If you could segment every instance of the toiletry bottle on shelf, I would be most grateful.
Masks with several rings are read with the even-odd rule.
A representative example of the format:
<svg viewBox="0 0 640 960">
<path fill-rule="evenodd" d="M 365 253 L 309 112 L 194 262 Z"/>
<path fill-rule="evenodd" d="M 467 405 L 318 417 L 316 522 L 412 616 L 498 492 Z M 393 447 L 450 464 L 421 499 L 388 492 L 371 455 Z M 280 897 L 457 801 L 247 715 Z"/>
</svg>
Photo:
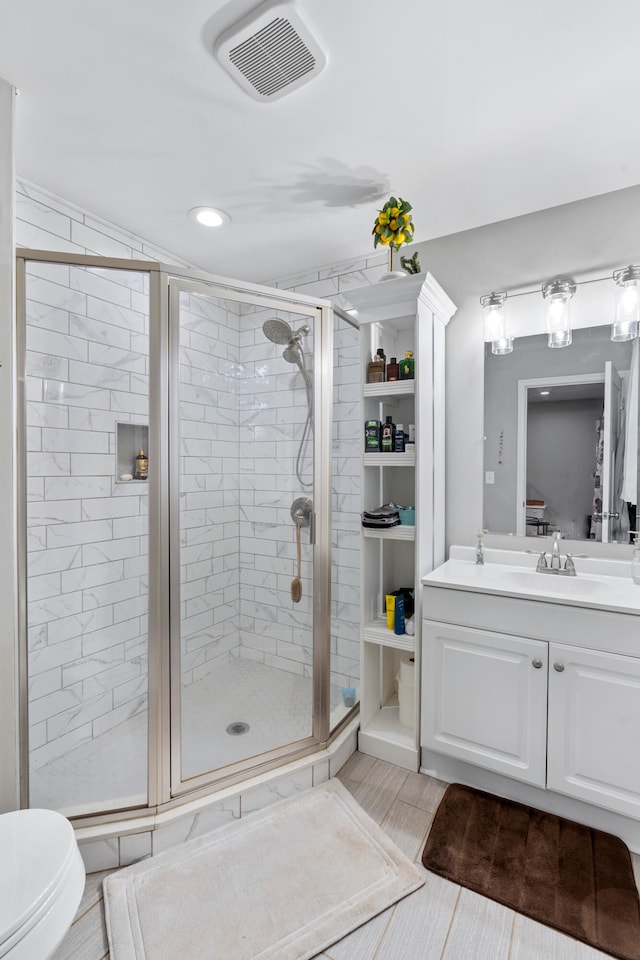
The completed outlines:
<svg viewBox="0 0 640 960">
<path fill-rule="evenodd" d="M 400 361 L 399 370 L 399 376 L 401 380 L 410 379 L 415 379 L 414 364 L 414 358 L 413 351 L 406 351 L 404 359 Z"/>
<path fill-rule="evenodd" d="M 415 428 L 415 424 L 408 424 L 408 431 L 405 437 L 405 447 L 407 444 L 411 444 L 415 445 L 415 439 L 416 435 Z"/>
<path fill-rule="evenodd" d="M 385 361 L 376 355 L 368 364 L 367 371 L 367 383 L 377 383 L 384 382 L 385 376 Z"/>
<path fill-rule="evenodd" d="M 367 420 L 365 423 L 365 452 L 374 453 L 380 452 L 381 422 L 377 420 Z"/>
<path fill-rule="evenodd" d="M 135 459 L 135 469 L 134 478 L 140 480 L 146 480 L 148 476 L 148 459 L 143 449 L 141 447 Z"/>
<path fill-rule="evenodd" d="M 395 453 L 405 453 L 405 436 L 403 424 L 397 424 L 395 430 L 394 445 L 393 449 Z"/>
<path fill-rule="evenodd" d="M 640 534 L 636 533 L 634 536 L 634 546 L 632 554 L 631 571 L 633 583 L 640 585 Z"/>
<path fill-rule="evenodd" d="M 405 635 L 405 610 L 404 595 L 402 592 L 398 592 L 395 599 L 394 612 L 394 634 L 399 635 Z"/>
<path fill-rule="evenodd" d="M 387 365 L 386 372 L 386 378 L 387 382 L 396 381 L 399 379 L 399 367 L 397 361 L 395 357 L 391 357 L 390 363 Z"/>
<path fill-rule="evenodd" d="M 484 565 L 484 555 L 483 538 L 485 531 L 479 531 L 477 535 L 478 539 L 477 540 L 475 557 L 475 561 L 476 565 Z"/>
<path fill-rule="evenodd" d="M 395 434 L 396 428 L 392 421 L 392 416 L 387 414 L 385 424 L 382 425 L 381 434 L 381 441 L 380 448 L 382 452 L 393 452 L 394 448 Z"/>
</svg>

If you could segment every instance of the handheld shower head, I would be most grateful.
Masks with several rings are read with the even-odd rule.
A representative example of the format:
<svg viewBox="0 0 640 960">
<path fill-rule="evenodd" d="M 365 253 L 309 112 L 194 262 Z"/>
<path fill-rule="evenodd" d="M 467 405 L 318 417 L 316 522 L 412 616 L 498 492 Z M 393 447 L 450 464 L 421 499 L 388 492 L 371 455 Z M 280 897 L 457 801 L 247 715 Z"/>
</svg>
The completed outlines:
<svg viewBox="0 0 640 960">
<path fill-rule="evenodd" d="M 303 376 L 308 391 L 311 391 L 311 380 L 306 365 L 304 352 L 300 343 L 300 338 L 294 338 L 288 344 L 283 352 L 283 357 L 286 361 L 297 365 Z"/>
</svg>

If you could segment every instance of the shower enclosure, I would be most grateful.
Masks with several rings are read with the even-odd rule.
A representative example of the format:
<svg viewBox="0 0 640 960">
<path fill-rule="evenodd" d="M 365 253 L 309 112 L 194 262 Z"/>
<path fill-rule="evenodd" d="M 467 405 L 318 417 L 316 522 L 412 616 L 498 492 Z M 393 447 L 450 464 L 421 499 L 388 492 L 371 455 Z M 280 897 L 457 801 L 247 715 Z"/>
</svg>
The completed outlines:
<svg viewBox="0 0 640 960">
<path fill-rule="evenodd" d="M 358 402 L 358 333 L 349 319 L 323 302 L 277 290 L 213 279 L 148 263 L 22 251 L 18 261 L 19 369 L 24 369 L 22 452 L 24 498 L 21 541 L 22 729 L 23 803 L 81 816 L 157 805 L 213 784 L 226 783 L 319 749 L 350 713 L 359 675 L 358 643 L 360 412 Z"/>
</svg>

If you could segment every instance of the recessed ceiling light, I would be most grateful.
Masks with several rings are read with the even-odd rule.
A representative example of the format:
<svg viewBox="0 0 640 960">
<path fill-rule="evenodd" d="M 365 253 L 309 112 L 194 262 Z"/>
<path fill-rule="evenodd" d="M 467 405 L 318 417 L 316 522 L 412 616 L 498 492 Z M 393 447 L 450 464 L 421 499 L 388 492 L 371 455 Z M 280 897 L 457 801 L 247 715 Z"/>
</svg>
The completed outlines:
<svg viewBox="0 0 640 960">
<path fill-rule="evenodd" d="M 230 223 L 230 217 L 223 211 L 212 207 L 204 206 L 200 206 L 192 208 L 188 212 L 188 217 L 194 222 L 200 225 L 210 227 L 218 227 Z"/>
<path fill-rule="evenodd" d="M 540 393 L 541 396 L 548 396 L 550 393 L 550 391 L 548 390 L 541 390 Z"/>
</svg>

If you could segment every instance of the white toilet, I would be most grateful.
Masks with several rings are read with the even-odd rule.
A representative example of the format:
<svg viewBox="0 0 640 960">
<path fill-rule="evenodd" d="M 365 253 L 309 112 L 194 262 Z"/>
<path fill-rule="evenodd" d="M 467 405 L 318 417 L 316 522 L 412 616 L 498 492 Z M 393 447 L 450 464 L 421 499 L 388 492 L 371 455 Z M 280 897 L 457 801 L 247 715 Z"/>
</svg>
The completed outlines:
<svg viewBox="0 0 640 960">
<path fill-rule="evenodd" d="M 72 826 L 64 816 L 51 810 L 32 809 L 17 811 L 0 815 L 0 959 L 5 960 L 50 960 L 71 926 L 84 890 L 85 870 Z"/>
</svg>

